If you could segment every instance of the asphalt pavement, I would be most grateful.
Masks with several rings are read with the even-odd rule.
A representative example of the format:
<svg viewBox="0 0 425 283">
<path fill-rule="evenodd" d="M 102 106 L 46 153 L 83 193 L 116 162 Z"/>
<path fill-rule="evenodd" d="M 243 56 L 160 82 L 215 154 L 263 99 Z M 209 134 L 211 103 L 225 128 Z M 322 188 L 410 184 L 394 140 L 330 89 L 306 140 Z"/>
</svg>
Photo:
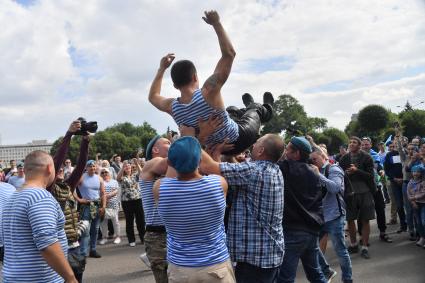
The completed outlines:
<svg viewBox="0 0 425 283">
<path fill-rule="evenodd" d="M 388 232 L 394 242 L 392 243 L 386 243 L 379 241 L 378 232 L 375 221 L 373 221 L 369 252 L 372 258 L 368 260 L 361 258 L 359 253 L 352 255 L 353 275 L 354 282 L 365 283 L 425 283 L 425 249 L 421 248 L 415 246 L 414 242 L 408 240 L 408 233 L 397 234 L 398 225 L 388 226 Z M 139 243 L 134 247 L 128 246 L 127 239 L 122 236 L 122 243 L 118 245 L 113 244 L 111 239 L 106 245 L 98 246 L 98 252 L 102 254 L 102 258 L 98 259 L 89 258 L 84 276 L 84 283 L 155 283 L 152 273 L 146 265 L 139 259 L 139 255 L 144 251 L 144 246 Z M 336 270 L 339 274 L 331 282 L 341 282 L 341 272 L 339 267 L 338 260 L 333 250 L 331 243 L 329 243 L 326 256 L 332 268 Z M 300 263 L 296 281 L 302 283 L 307 282 L 303 271 Z M 125 233 L 125 222 L 121 220 L 122 233 Z"/>
<path fill-rule="evenodd" d="M 393 240 L 393 243 L 386 243 L 379 240 L 377 226 L 373 220 L 369 251 L 372 259 L 367 260 L 360 257 L 358 253 L 351 256 L 353 268 L 353 282 L 366 283 L 425 283 L 425 249 L 421 248 L 415 246 L 414 242 L 408 240 L 408 233 L 397 234 L 398 225 L 388 226 L 388 233 Z M 139 244 L 134 247 L 129 247 L 126 238 L 122 238 L 123 242 L 119 245 L 114 245 L 111 241 L 107 244 L 103 246 L 99 246 L 98 251 L 102 254 L 102 258 L 98 259 L 89 258 L 86 271 L 84 275 L 84 282 L 91 283 L 114 283 L 118 282 L 127 283 L 139 282 L 148 283 L 154 282 L 152 273 L 143 263 L 138 257 L 144 250 L 144 246 Z M 333 250 L 331 242 L 329 242 L 326 256 L 332 268 L 336 270 L 339 274 L 331 282 L 341 282 L 341 273 L 338 260 Z M 308 282 L 303 272 L 301 264 L 300 263 L 296 281 L 301 283 Z M 123 221 L 121 227 L 126 227 Z"/>
</svg>

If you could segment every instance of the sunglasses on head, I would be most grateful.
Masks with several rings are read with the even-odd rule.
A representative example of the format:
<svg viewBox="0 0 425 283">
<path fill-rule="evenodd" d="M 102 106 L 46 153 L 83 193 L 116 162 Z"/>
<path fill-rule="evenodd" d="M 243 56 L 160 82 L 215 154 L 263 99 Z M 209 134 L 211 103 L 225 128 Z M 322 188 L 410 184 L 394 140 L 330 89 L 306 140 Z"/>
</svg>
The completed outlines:
<svg viewBox="0 0 425 283">
<path fill-rule="evenodd" d="M 106 171 L 102 171 L 101 174 L 105 174 L 110 173 Z"/>
</svg>

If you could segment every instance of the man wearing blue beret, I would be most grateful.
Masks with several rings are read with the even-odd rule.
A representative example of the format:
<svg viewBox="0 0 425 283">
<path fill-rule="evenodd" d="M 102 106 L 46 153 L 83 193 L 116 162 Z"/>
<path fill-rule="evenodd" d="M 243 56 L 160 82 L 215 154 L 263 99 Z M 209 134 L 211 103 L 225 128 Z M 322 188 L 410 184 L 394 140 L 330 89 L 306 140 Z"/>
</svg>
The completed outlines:
<svg viewBox="0 0 425 283">
<path fill-rule="evenodd" d="M 285 238 L 285 253 L 278 278 L 276 282 L 294 282 L 299 261 L 301 259 L 308 280 L 312 282 L 327 282 L 318 261 L 319 249 L 318 242 L 320 229 L 324 222 L 322 203 L 322 193 L 319 175 L 313 169 L 307 162 L 312 149 L 310 142 L 304 137 L 292 137 L 285 150 L 285 159 L 279 162 L 279 165 L 285 181 L 285 194 L 283 226 Z"/>
</svg>

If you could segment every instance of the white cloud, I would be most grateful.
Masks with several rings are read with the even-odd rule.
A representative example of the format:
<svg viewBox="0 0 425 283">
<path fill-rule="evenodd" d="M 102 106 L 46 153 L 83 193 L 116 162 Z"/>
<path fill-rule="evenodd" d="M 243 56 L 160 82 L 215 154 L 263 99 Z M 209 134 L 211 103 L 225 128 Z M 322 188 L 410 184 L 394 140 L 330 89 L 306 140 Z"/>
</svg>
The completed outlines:
<svg viewBox="0 0 425 283">
<path fill-rule="evenodd" d="M 219 56 L 219 47 L 213 30 L 201 20 L 203 10 L 214 8 L 219 10 L 224 25 L 237 51 L 233 72 L 222 91 L 226 104 L 242 105 L 240 96 L 245 92 L 251 92 L 256 99 L 260 99 L 264 91 L 271 91 L 276 95 L 291 93 L 301 101 L 310 115 L 326 117 L 331 125 L 343 128 L 352 114 L 368 103 L 381 103 L 394 111 L 408 99 L 413 101 L 423 99 L 425 80 L 425 66 L 425 7 L 421 0 L 343 1 L 332 2 L 307 0 L 303 1 L 192 1 L 88 1 L 84 2 L 67 0 L 53 1 L 42 0 L 26 8 L 12 1 L 0 1 L 0 25 L 4 28 L 0 34 L 1 84 L 0 94 L 2 123 L 1 132 L 4 143 L 25 142 L 38 138 L 53 140 L 64 133 L 70 121 L 79 116 L 98 120 L 101 128 L 120 122 L 129 121 L 138 125 L 145 120 L 160 131 L 173 124 L 171 118 L 153 108 L 147 101 L 147 93 L 161 56 L 170 51 L 175 52 L 178 59 L 189 58 L 197 64 L 200 80 L 205 80 L 212 71 Z M 293 69 L 258 73 L 248 68 L 249 62 L 277 57 L 293 58 Z M 88 67 L 73 61 L 68 51 L 71 45 L 91 63 Z M 168 73 L 163 84 L 163 94 L 170 97 L 179 94 L 173 89 Z M 338 82 L 345 82 L 343 88 L 334 90 L 325 87 Z"/>
</svg>

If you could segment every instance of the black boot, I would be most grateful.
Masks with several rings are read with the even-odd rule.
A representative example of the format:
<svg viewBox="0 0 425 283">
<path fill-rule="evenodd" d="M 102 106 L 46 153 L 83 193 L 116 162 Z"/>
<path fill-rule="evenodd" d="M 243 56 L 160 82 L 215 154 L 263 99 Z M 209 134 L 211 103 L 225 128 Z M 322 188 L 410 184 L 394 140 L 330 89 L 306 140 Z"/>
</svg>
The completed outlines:
<svg viewBox="0 0 425 283">
<path fill-rule="evenodd" d="M 268 104 L 272 106 L 273 106 L 274 102 L 274 100 L 273 95 L 269 92 L 265 92 L 263 95 L 263 104 Z"/>
<path fill-rule="evenodd" d="M 230 106 L 226 108 L 226 110 L 228 113 L 231 119 L 237 122 L 242 116 L 245 111 L 241 110 L 234 106 Z"/>
<path fill-rule="evenodd" d="M 248 107 L 250 104 L 254 103 L 254 99 L 253 98 L 249 93 L 244 93 L 246 94 L 243 94 L 242 98 L 243 104 L 246 106 L 244 107 Z"/>
</svg>

